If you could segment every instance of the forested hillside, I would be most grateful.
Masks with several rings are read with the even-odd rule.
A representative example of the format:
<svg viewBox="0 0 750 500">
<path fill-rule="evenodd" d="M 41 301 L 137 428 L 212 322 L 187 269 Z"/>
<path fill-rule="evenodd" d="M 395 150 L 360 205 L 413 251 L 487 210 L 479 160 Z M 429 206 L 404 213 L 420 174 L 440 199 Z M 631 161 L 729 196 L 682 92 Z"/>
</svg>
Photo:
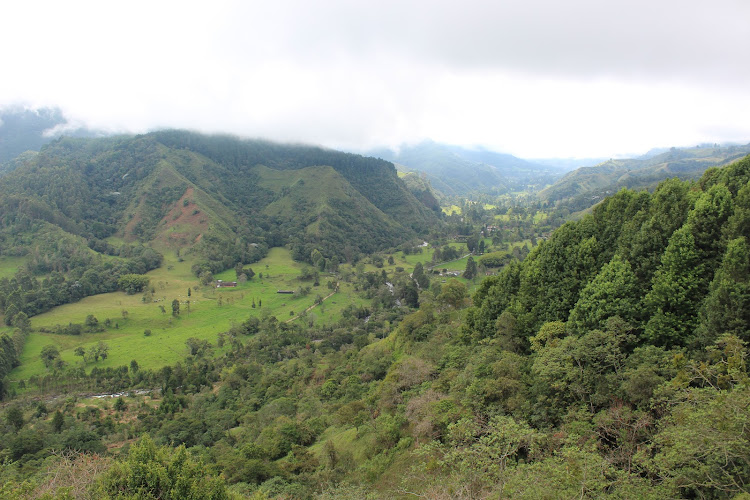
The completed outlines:
<svg viewBox="0 0 750 500">
<path fill-rule="evenodd" d="M 101 496 L 138 491 L 149 498 L 176 495 L 175 491 L 211 498 L 482 498 L 730 498 L 750 493 L 748 341 L 750 334 L 750 157 L 725 167 L 708 169 L 698 182 L 666 180 L 652 193 L 623 190 L 596 206 L 591 214 L 562 226 L 521 261 L 511 260 L 497 275 L 484 279 L 470 299 L 462 281 L 436 282 L 416 269 L 412 276 L 419 297 L 410 310 L 387 301 L 362 314 L 352 307 L 337 324 L 324 327 L 277 321 L 276 317 L 251 318 L 223 333 L 232 348 L 220 357 L 212 357 L 210 346 L 197 344 L 185 362 L 156 371 L 131 366 L 78 375 L 104 388 L 159 388 L 152 393 L 122 397 L 113 404 L 21 403 L 7 408 L 2 452 L 11 465 L 3 475 L 7 495 L 61 491 L 73 487 Z M 61 461 L 50 450 L 61 449 L 94 452 L 107 461 L 92 469 L 85 454 Z M 386 278 L 377 272 L 357 274 L 360 286 Z M 130 451 L 104 453 L 104 446 L 129 441 Z M 87 478 L 79 482 L 65 479 L 72 469 Z"/>
<path fill-rule="evenodd" d="M 7 107 L 0 110 L 0 175 L 13 170 L 23 162 L 16 161 L 17 157 L 25 153 L 39 151 L 42 146 L 61 136 L 64 128 L 65 135 L 80 137 L 90 137 L 99 136 L 104 134 L 85 128 L 72 126 L 64 116 L 61 110 L 57 108 L 49 108 L 29 109 L 21 107 Z"/>
<path fill-rule="evenodd" d="M 707 168 L 727 164 L 739 159 L 750 153 L 750 145 L 704 145 L 692 148 L 671 148 L 667 150 L 659 150 L 641 157 L 628 159 L 611 159 L 595 166 L 579 168 L 567 174 L 539 194 L 540 199 L 550 202 L 564 201 L 579 210 L 591 206 L 607 196 L 623 188 L 635 189 L 654 188 L 662 180 L 676 177 L 684 180 L 699 179 Z"/>
<path fill-rule="evenodd" d="M 162 252 L 174 252 L 192 261 L 195 275 L 211 282 L 211 273 L 255 262 L 266 254 L 269 247 L 289 245 L 295 259 L 309 263 L 316 251 L 321 269 L 336 268 L 339 262 L 353 263 L 366 254 L 397 246 L 439 222 L 436 213 L 418 201 L 398 178 L 394 166 L 380 160 L 310 147 L 292 146 L 172 131 L 146 135 L 87 139 L 60 138 L 45 146 L 40 153 L 17 158 L 12 169 L 0 179 L 0 265 L 11 261 L 16 270 L 0 276 L 0 320 L 18 330 L 13 349 L 3 349 L 7 359 L 0 364 L 0 379 L 17 365 L 30 318 L 59 305 L 77 301 L 88 296 L 123 289 L 122 276 L 141 275 L 162 265 Z M 46 127 L 56 115 L 42 121 Z"/>
<path fill-rule="evenodd" d="M 514 191 L 534 191 L 552 182 L 563 173 L 559 168 L 544 166 L 509 155 L 483 150 L 472 150 L 459 147 L 444 145 L 429 141 L 410 146 L 404 145 L 396 151 L 385 149 L 372 150 L 369 154 L 392 161 L 411 171 L 423 172 L 434 188 L 445 196 L 463 196 L 480 193 L 502 194 Z"/>
<path fill-rule="evenodd" d="M 218 271 L 259 259 L 270 246 L 290 245 L 297 259 L 308 261 L 316 248 L 327 260 L 355 261 L 360 255 L 396 245 L 418 233 L 424 233 L 437 222 L 436 214 L 412 196 L 397 176 L 393 165 L 379 160 L 312 147 L 292 146 L 173 131 L 134 137 L 128 136 L 99 139 L 58 139 L 0 181 L 0 206 L 3 214 L 0 238 L 0 255 L 26 256 L 31 250 L 27 240 L 50 224 L 79 239 L 71 238 L 97 252 L 113 255 L 119 252 L 108 239 L 113 236 L 135 244 L 155 242 L 155 248 L 192 252 L 200 257 L 199 270 Z M 316 175 L 310 168 L 331 168 L 325 175 Z M 45 247 L 38 251 L 50 253 Z"/>
</svg>

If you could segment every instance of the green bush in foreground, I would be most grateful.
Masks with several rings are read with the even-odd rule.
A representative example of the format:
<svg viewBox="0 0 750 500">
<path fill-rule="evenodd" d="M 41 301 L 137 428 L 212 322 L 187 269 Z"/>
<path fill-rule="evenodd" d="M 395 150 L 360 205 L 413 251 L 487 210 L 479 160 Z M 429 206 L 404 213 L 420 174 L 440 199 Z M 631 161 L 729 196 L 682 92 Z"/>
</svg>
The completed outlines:
<svg viewBox="0 0 750 500">
<path fill-rule="evenodd" d="M 229 499 L 223 479 L 211 475 L 203 463 L 192 458 L 183 445 L 175 449 L 164 446 L 158 448 L 147 434 L 130 449 L 127 459 L 122 462 L 117 462 L 104 474 L 97 487 L 97 493 L 104 498 L 176 499 Z"/>
</svg>

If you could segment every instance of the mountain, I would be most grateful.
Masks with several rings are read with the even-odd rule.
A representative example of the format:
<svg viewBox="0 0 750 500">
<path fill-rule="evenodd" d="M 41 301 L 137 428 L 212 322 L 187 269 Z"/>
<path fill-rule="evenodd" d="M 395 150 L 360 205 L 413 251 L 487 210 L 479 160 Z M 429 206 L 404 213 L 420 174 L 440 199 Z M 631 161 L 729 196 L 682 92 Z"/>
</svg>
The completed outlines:
<svg viewBox="0 0 750 500">
<path fill-rule="evenodd" d="M 189 356 L 182 362 L 156 369 L 138 365 L 139 358 L 119 367 L 55 366 L 62 354 L 54 348 L 40 351 L 51 367 L 23 381 L 27 393 L 5 404 L 0 449 L 15 465 L 3 484 L 10 497 L 56 497 L 79 491 L 78 497 L 281 498 L 717 498 L 742 498 L 750 481 L 748 436 L 750 392 L 747 343 L 750 335 L 750 163 L 750 156 L 725 167 L 709 169 L 698 183 L 667 179 L 653 193 L 623 189 L 577 220 L 565 224 L 539 243 L 523 261 L 510 260 L 498 274 L 481 280 L 469 304 L 464 282 L 434 277 L 430 288 L 417 291 L 422 304 L 409 311 L 402 307 L 375 307 L 359 317 L 352 309 L 331 329 L 304 322 L 285 322 L 255 313 L 217 337 L 233 339 L 214 356 L 210 342 L 188 338 Z M 13 340 L 0 334 L 0 372 L 12 367 Z M 108 402 L 73 393 L 78 387 L 114 395 Z M 273 188 L 281 171 L 265 172 L 257 172 L 266 187 Z M 334 175 L 330 169 L 308 171 L 315 175 Z"/>
<path fill-rule="evenodd" d="M 308 261 L 315 248 L 327 259 L 354 260 L 361 254 L 395 246 L 437 224 L 437 215 L 413 196 L 399 178 L 393 165 L 382 160 L 308 146 L 278 144 L 256 140 L 244 140 L 228 136 L 208 136 L 182 131 L 164 131 L 143 135 L 88 139 L 59 138 L 0 179 L 0 210 L 4 213 L 0 230 L 0 254 L 10 252 L 9 247 L 17 247 L 17 235 L 51 225 L 88 243 L 91 248 L 108 248 L 107 237 L 118 236 L 128 242 L 194 253 L 199 259 L 201 268 L 215 272 L 242 262 L 256 261 L 271 246 L 290 245 L 296 259 Z"/>
<path fill-rule="evenodd" d="M 50 142 L 61 135 L 56 127 L 68 125 L 68 121 L 63 115 L 61 110 L 57 108 L 26 109 L 14 107 L 0 110 L 0 174 L 12 170 L 18 164 L 12 161 L 24 152 L 31 151 L 39 151 L 42 146 Z M 93 132 L 82 128 L 66 131 L 66 135 L 85 136 L 98 135 Z"/>
<path fill-rule="evenodd" d="M 404 170 L 424 172 L 433 187 L 444 195 L 455 196 L 464 196 L 473 192 L 498 193 L 531 189 L 539 189 L 563 174 L 558 168 L 536 164 L 518 158 L 511 155 L 498 153 L 483 149 L 475 150 L 426 141 L 412 146 L 403 146 L 397 150 L 384 149 L 372 150 L 368 154 L 388 160 L 402 166 Z"/>
<path fill-rule="evenodd" d="M 426 174 L 418 172 L 402 172 L 398 174 L 411 193 L 423 204 L 437 213 L 441 213 L 441 208 L 437 193 L 434 190 L 430 182 L 427 178 Z"/>
<path fill-rule="evenodd" d="M 544 200 L 552 202 L 580 197 L 583 205 L 589 206 L 603 197 L 624 187 L 636 189 L 652 187 L 662 180 L 673 177 L 685 180 L 699 178 L 708 167 L 728 164 L 750 153 L 750 144 L 742 146 L 702 146 L 691 148 L 672 148 L 668 150 L 655 149 L 640 157 L 631 159 L 610 159 L 596 166 L 579 168 L 567 174 L 551 186 L 543 190 L 539 195 Z"/>
</svg>

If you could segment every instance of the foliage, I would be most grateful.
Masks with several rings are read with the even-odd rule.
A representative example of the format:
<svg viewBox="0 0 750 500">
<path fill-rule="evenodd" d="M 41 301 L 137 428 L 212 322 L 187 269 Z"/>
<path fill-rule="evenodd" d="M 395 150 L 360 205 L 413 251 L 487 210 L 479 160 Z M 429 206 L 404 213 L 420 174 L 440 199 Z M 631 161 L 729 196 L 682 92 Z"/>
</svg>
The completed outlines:
<svg viewBox="0 0 750 500">
<path fill-rule="evenodd" d="M 149 285 L 149 278 L 146 276 L 134 274 L 127 274 L 120 276 L 118 282 L 118 288 L 130 295 L 141 292 L 145 287 Z"/>
<path fill-rule="evenodd" d="M 114 462 L 112 466 L 103 476 L 98 486 L 98 491 L 114 498 L 125 498 L 134 497 L 143 498 L 180 499 L 189 498 L 222 499 L 229 498 L 222 479 L 211 474 L 204 464 L 190 456 L 183 446 L 173 450 L 167 447 L 157 447 L 147 434 L 137 443 L 132 446 L 126 459 L 121 462 Z"/>
</svg>

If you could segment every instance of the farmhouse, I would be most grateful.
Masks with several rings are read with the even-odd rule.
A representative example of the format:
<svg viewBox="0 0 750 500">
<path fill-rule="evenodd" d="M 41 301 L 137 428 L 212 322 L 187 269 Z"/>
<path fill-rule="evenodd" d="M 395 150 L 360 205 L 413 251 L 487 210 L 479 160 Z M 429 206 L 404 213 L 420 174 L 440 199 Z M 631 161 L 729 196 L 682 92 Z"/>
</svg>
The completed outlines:
<svg viewBox="0 0 750 500">
<path fill-rule="evenodd" d="M 218 288 L 229 287 L 235 287 L 237 286 L 237 282 L 226 282 L 221 280 L 217 280 L 216 283 L 217 283 L 216 287 Z"/>
</svg>

